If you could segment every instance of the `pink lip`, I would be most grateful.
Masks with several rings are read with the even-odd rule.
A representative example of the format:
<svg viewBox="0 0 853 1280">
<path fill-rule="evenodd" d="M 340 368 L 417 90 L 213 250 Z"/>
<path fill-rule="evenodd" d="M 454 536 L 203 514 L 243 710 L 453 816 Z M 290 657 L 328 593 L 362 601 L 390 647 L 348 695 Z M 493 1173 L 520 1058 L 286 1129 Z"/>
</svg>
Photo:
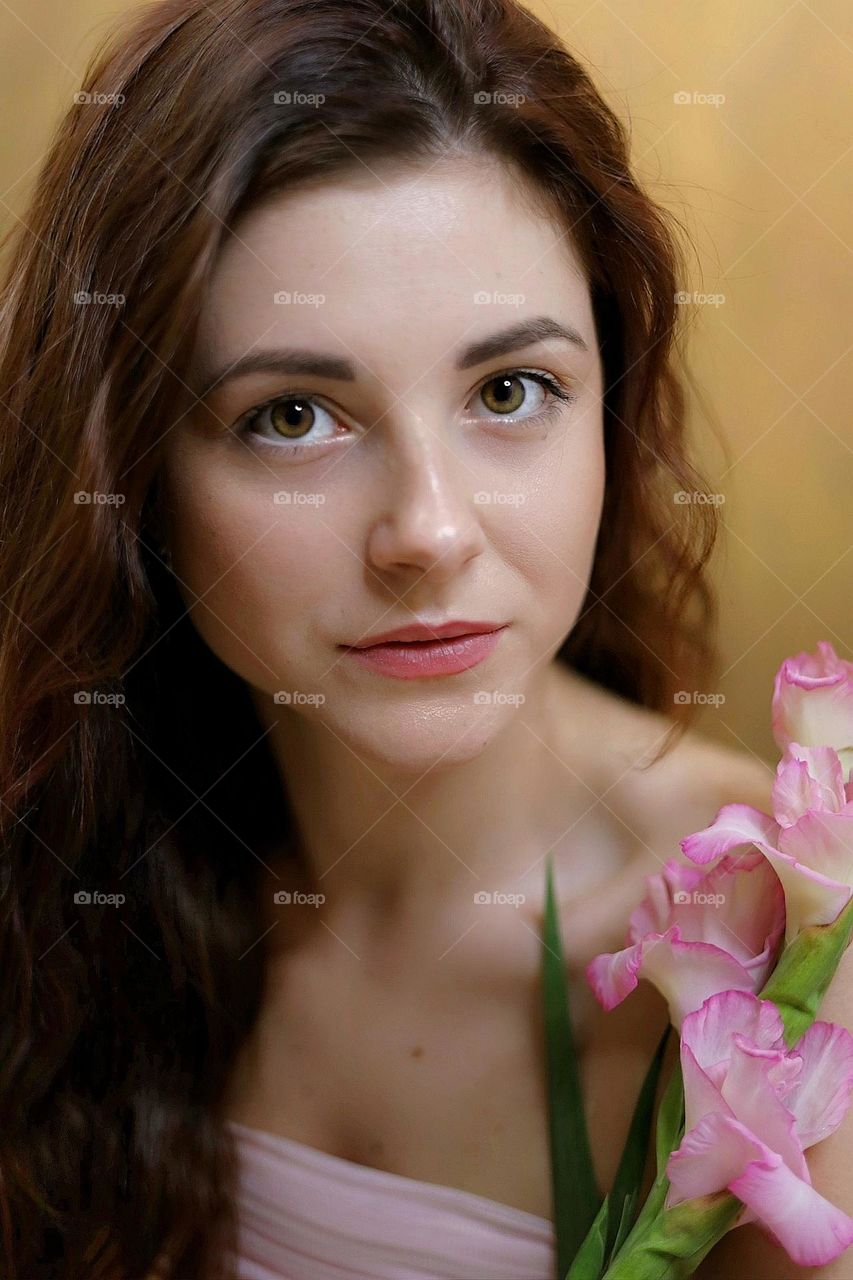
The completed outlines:
<svg viewBox="0 0 853 1280">
<path fill-rule="evenodd" d="M 458 620 L 432 625 L 421 623 L 414 623 L 407 626 L 378 634 L 349 647 L 363 649 L 370 646 L 392 642 L 437 640 L 464 635 L 479 634 L 495 631 L 503 625 L 492 621 L 481 621 Z"/>
<path fill-rule="evenodd" d="M 365 647 L 344 646 L 345 651 L 355 660 L 379 674 L 398 679 L 412 679 L 458 673 L 478 665 L 495 649 L 506 626 L 499 626 L 487 632 L 459 634 L 457 624 L 448 624 L 447 628 L 435 628 L 428 631 L 431 638 L 443 629 L 457 628 L 456 635 L 411 642 L 400 641 L 373 643 Z M 428 630 L 422 627 L 412 629 Z"/>
</svg>

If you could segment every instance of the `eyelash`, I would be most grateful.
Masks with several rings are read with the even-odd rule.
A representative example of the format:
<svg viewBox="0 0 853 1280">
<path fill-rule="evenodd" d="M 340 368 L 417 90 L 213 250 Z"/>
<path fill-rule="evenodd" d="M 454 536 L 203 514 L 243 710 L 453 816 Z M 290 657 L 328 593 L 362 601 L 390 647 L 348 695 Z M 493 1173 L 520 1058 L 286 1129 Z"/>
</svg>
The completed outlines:
<svg viewBox="0 0 853 1280">
<path fill-rule="evenodd" d="M 548 392 L 548 398 L 543 408 L 522 420 L 506 417 L 512 426 L 520 422 L 527 426 L 540 424 L 550 420 L 559 413 L 563 405 L 574 402 L 577 397 L 564 383 L 553 375 L 539 371 L 517 368 L 493 374 L 478 387 L 474 394 L 478 394 L 486 386 L 501 379 L 520 375 L 536 382 Z M 297 390 L 275 396 L 251 409 L 236 422 L 233 429 L 239 437 L 254 436 L 254 443 L 261 447 L 265 446 L 281 454 L 292 456 L 299 453 L 306 453 L 321 446 L 299 442 L 289 443 L 275 443 L 252 431 L 254 424 L 264 412 L 279 403 L 295 400 L 321 403 L 318 397 Z M 502 415 L 496 415 L 492 421 L 501 421 Z M 325 410 L 333 416 L 330 409 Z"/>
</svg>

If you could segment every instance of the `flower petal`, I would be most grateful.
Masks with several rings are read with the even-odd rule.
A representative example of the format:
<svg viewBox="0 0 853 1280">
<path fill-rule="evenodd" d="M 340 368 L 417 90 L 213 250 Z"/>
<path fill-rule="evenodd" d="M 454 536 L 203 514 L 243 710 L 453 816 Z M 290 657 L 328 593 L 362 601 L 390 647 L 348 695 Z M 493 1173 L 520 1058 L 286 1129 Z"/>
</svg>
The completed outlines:
<svg viewBox="0 0 853 1280">
<path fill-rule="evenodd" d="M 803 1149 L 797 1132 L 795 1118 L 786 1101 L 779 1096 L 790 1091 L 803 1066 L 802 1060 L 795 1054 L 789 1055 L 785 1049 L 759 1049 L 737 1032 L 733 1037 L 729 1067 L 720 1092 L 735 1115 L 759 1141 L 781 1156 L 798 1176 L 808 1178 Z"/>
<path fill-rule="evenodd" d="M 779 834 L 779 826 L 773 818 L 750 805 L 737 803 L 722 806 L 710 826 L 681 840 L 679 844 L 686 856 L 696 863 L 707 863 L 737 845 L 762 841 L 767 844 L 775 844 Z"/>
<path fill-rule="evenodd" d="M 685 1200 L 721 1191 L 742 1175 L 752 1162 L 772 1154 L 743 1124 L 729 1116 L 718 1113 L 711 1113 L 704 1116 L 686 1132 L 679 1147 L 669 1156 L 665 1171 L 671 1185 L 667 1192 L 665 1207 L 669 1208 Z"/>
<path fill-rule="evenodd" d="M 594 958 L 586 967 L 587 980 L 600 1004 L 607 1010 L 612 1009 L 634 990 L 641 978 L 653 983 L 668 1002 L 673 1025 L 680 1029 L 685 1015 L 700 1007 L 707 997 L 725 989 L 755 990 L 756 981 L 752 974 L 727 952 L 711 944 L 682 941 L 678 925 L 672 925 L 662 934 L 649 934 L 633 945 L 615 953 L 604 953 Z"/>
<path fill-rule="evenodd" d="M 726 951 L 712 944 L 682 941 L 678 935 L 678 925 L 667 932 L 673 936 L 645 949 L 638 974 L 654 985 L 667 1001 L 672 1024 L 680 1031 L 687 1015 L 699 1009 L 709 997 L 726 990 L 755 991 L 756 983 L 752 974 Z"/>
<path fill-rule="evenodd" d="M 847 875 L 847 853 L 843 842 L 853 838 L 853 826 L 847 814 L 806 814 L 795 826 L 780 831 L 780 846 L 760 845 L 782 883 L 786 901 L 786 945 L 805 927 L 832 923 L 849 900 L 852 893 L 849 882 L 825 872 L 829 866 Z M 841 821 L 846 825 L 838 831 L 837 824 Z M 853 878 L 853 865 L 849 871 Z"/>
<path fill-rule="evenodd" d="M 846 805 L 842 764 L 837 752 L 831 747 L 806 748 L 796 743 L 790 743 L 778 765 L 772 791 L 773 814 L 782 827 L 792 826 L 809 810 L 825 810 L 837 812 Z"/>
<path fill-rule="evenodd" d="M 700 911 L 701 905 L 693 905 L 675 917 L 682 928 L 682 935 L 690 939 L 699 938 L 720 947 L 742 963 L 752 979 L 752 988 L 755 992 L 764 985 L 778 959 L 778 953 L 785 927 L 786 912 L 784 891 L 780 879 L 762 851 L 752 847 L 735 854 L 726 853 L 703 879 L 694 894 L 694 904 L 700 904 L 702 893 L 723 899 L 716 910 L 704 909 L 701 935 L 692 928 L 692 913 Z"/>
<path fill-rule="evenodd" d="M 825 1264 L 837 1257 L 853 1243 L 853 1219 L 818 1193 L 811 1184 L 798 1177 L 777 1154 L 768 1151 L 766 1158 L 750 1163 L 741 1175 L 729 1183 L 729 1190 L 748 1206 L 757 1222 L 768 1230 L 799 1266 L 816 1266 Z"/>
<path fill-rule="evenodd" d="M 807 746 L 831 746 L 836 748 L 848 777 L 853 759 L 853 663 L 840 659 L 829 642 L 819 641 L 816 655 L 802 652 L 784 661 L 775 675 L 771 709 L 772 730 L 778 746 L 783 750 L 792 741 Z"/>
<path fill-rule="evenodd" d="M 585 972 L 587 980 L 596 998 L 606 1011 L 610 1011 L 625 999 L 638 985 L 637 971 L 641 962 L 643 946 L 642 941 L 614 953 L 603 953 L 596 956 L 586 967 Z"/>
<path fill-rule="evenodd" d="M 690 1048 L 701 1068 L 707 1073 L 718 1063 L 729 1063 L 734 1033 L 742 1033 L 759 1048 L 785 1051 L 784 1027 L 778 1010 L 771 1000 L 763 1000 L 742 990 L 725 990 L 707 999 L 699 1009 L 685 1017 L 682 1028 L 682 1042 Z"/>
<path fill-rule="evenodd" d="M 674 888 L 670 919 L 678 924 L 683 941 L 710 943 L 729 953 L 749 970 L 761 970 L 755 977 L 754 990 L 764 984 L 784 928 L 785 904 L 781 882 L 768 861 L 756 848 L 746 848 L 741 853 L 726 853 L 710 869 L 681 863 L 679 869 L 688 873 L 688 877 L 678 879 L 679 889 Z"/>
<path fill-rule="evenodd" d="M 780 851 L 830 880 L 849 888 L 853 883 L 853 809 L 840 812 L 823 811 L 806 813 L 797 823 L 780 834 L 779 847 Z"/>
<path fill-rule="evenodd" d="M 792 1052 L 802 1058 L 803 1066 L 799 1079 L 784 1101 L 794 1114 L 798 1133 L 803 1148 L 807 1148 L 822 1140 L 838 1128 L 850 1104 L 853 1087 L 853 1036 L 842 1026 L 824 1021 L 815 1021 L 798 1041 Z"/>
<path fill-rule="evenodd" d="M 711 1074 L 706 1073 L 699 1065 L 690 1048 L 682 1042 L 680 1048 L 680 1059 L 682 1072 L 685 1107 L 685 1130 L 690 1131 L 707 1115 L 722 1114 L 734 1119 L 736 1118 L 721 1093 L 717 1083 Z M 717 1074 L 724 1078 L 724 1072 Z"/>
<path fill-rule="evenodd" d="M 666 861 L 662 874 L 645 875 L 646 894 L 630 915 L 629 940 L 635 942 L 652 933 L 663 934 L 672 921 L 674 905 L 686 896 L 691 897 L 694 889 L 699 885 L 706 873 L 702 868 L 673 858 Z"/>
</svg>

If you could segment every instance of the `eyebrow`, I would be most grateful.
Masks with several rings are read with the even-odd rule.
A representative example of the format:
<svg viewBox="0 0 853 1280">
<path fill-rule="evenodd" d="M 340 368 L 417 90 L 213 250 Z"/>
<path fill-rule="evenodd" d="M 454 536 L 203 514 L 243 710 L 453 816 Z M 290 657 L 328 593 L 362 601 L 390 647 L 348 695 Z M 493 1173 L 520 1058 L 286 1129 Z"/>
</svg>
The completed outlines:
<svg viewBox="0 0 853 1280">
<path fill-rule="evenodd" d="M 294 376 L 311 376 L 341 381 L 354 381 L 357 376 L 356 366 L 351 360 L 333 354 L 294 348 L 277 350 L 263 349 L 248 353 L 211 371 L 203 371 L 198 379 L 198 397 L 203 400 L 215 389 L 237 378 L 258 372 L 268 372 Z M 584 352 L 589 350 L 588 344 L 574 327 L 560 323 L 551 317 L 542 316 L 521 321 L 464 347 L 458 355 L 454 365 L 457 370 L 464 370 L 535 343 L 555 339 L 565 340 Z"/>
</svg>

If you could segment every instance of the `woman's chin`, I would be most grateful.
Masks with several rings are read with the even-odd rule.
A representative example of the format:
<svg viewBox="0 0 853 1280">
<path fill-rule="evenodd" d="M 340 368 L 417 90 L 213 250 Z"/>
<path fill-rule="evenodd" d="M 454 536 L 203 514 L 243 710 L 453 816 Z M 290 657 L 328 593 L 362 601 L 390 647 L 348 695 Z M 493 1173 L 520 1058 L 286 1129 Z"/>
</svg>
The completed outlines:
<svg viewBox="0 0 853 1280">
<path fill-rule="evenodd" d="M 489 708 L 486 715 L 482 707 L 466 704 L 451 709 L 446 702 L 439 708 L 411 707 L 404 713 L 397 710 L 383 714 L 377 709 L 369 711 L 369 723 L 359 723 L 359 712 L 354 709 L 351 716 L 341 718 L 339 723 L 328 720 L 329 726 L 338 737 L 366 763 L 394 770 L 418 778 L 427 771 L 451 769 L 479 756 L 497 735 L 506 713 Z"/>
</svg>

